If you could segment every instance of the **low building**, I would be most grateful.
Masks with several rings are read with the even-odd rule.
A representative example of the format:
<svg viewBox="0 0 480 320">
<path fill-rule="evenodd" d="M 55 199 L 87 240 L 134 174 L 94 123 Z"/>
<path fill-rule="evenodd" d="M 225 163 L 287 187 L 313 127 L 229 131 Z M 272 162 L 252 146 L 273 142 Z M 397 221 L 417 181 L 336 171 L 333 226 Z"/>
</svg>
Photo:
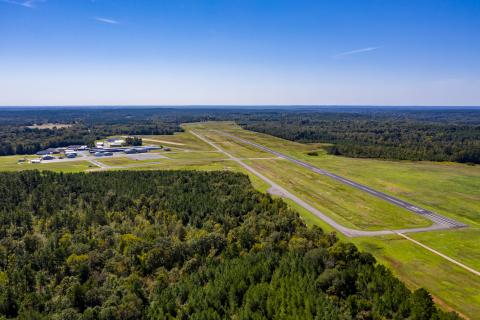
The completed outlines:
<svg viewBox="0 0 480 320">
<path fill-rule="evenodd" d="M 120 147 L 125 145 L 125 141 L 124 139 L 116 138 L 109 138 L 111 139 L 107 139 L 105 143 L 107 147 Z"/>
<path fill-rule="evenodd" d="M 134 148 L 128 148 L 127 150 L 126 148 L 124 152 L 127 154 L 135 154 L 139 152 Z"/>
<path fill-rule="evenodd" d="M 39 159 L 34 159 L 30 160 L 30 163 L 34 164 L 38 164 L 41 163 L 41 159 L 37 158 Z"/>
<path fill-rule="evenodd" d="M 56 148 L 47 148 L 49 149 L 42 150 L 37 152 L 36 155 L 44 155 L 55 154 L 59 154 L 60 152 L 60 150 Z"/>
<path fill-rule="evenodd" d="M 81 150 L 86 150 L 87 148 L 87 146 L 77 145 L 71 145 L 67 147 L 66 146 L 66 150 L 76 151 Z"/>
<path fill-rule="evenodd" d="M 149 151 L 149 149 L 147 148 L 135 148 L 138 153 L 145 153 Z"/>
</svg>

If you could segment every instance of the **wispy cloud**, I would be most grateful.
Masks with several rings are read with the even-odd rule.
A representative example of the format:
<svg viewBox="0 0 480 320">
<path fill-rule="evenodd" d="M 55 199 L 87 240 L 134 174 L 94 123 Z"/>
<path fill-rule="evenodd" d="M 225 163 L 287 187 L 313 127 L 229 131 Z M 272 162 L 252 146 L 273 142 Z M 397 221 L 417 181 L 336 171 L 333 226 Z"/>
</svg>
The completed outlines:
<svg viewBox="0 0 480 320">
<path fill-rule="evenodd" d="M 36 7 L 36 4 L 40 2 L 44 2 L 47 0 L 22 0 L 24 1 L 16 0 L 0 0 L 0 2 L 2 2 L 10 4 L 24 7 L 28 8 L 32 8 Z"/>
<path fill-rule="evenodd" d="M 333 56 L 336 58 L 352 55 L 362 53 L 373 51 L 378 49 L 380 47 L 365 47 L 367 48 L 362 48 L 344 52 L 339 53 Z"/>
<path fill-rule="evenodd" d="M 111 24 L 118 24 L 120 23 L 116 20 L 108 18 L 98 17 L 94 17 L 94 21 L 95 20 L 102 23 Z"/>
</svg>

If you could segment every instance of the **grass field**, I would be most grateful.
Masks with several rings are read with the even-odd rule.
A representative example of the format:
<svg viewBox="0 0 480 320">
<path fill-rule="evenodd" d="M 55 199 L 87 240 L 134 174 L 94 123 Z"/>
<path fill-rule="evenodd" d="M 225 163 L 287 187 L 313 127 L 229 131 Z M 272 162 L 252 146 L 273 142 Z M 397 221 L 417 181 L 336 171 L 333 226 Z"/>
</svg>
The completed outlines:
<svg viewBox="0 0 480 320">
<path fill-rule="evenodd" d="M 304 199 L 345 226 L 357 229 L 366 230 L 395 229 L 427 226 L 432 225 L 430 221 L 401 208 L 363 192 L 324 176 L 319 175 L 297 165 L 293 165 L 285 160 L 248 160 L 244 162 L 278 183 L 283 187 Z"/>
<path fill-rule="evenodd" d="M 227 139 L 223 136 L 214 131 L 206 130 L 201 130 L 201 134 L 211 141 L 217 144 L 221 148 L 230 154 L 235 157 L 241 158 L 262 157 L 272 157 L 272 154 L 263 151 L 251 146 L 239 143 L 231 139 Z"/>
<path fill-rule="evenodd" d="M 466 228 L 468 229 L 456 230 L 450 230 L 412 234 L 411 237 L 457 260 L 461 261 L 467 265 L 477 270 L 480 270 L 480 229 L 474 228 Z"/>
<path fill-rule="evenodd" d="M 373 254 L 379 262 L 387 266 L 411 288 L 425 287 L 433 294 L 439 304 L 447 309 L 452 308 L 472 319 L 478 319 L 480 312 L 480 284 L 479 277 L 418 246 L 411 242 L 398 236 L 382 236 L 384 237 L 358 238 L 350 240 L 360 248 Z"/>
<path fill-rule="evenodd" d="M 161 135 L 141 136 L 145 145 L 162 145 L 170 148 L 173 150 L 185 150 L 183 149 L 191 150 L 212 151 L 213 149 L 211 146 L 200 140 L 199 140 L 188 132 L 180 132 L 173 135 Z"/>
<path fill-rule="evenodd" d="M 96 160 L 106 165 L 111 166 L 126 166 L 134 164 L 138 164 L 164 161 L 167 159 L 163 158 L 153 159 L 138 160 L 128 157 L 103 157 Z"/>
<path fill-rule="evenodd" d="M 226 159 L 227 157 L 222 153 L 215 151 L 209 151 L 207 152 L 187 152 L 169 153 L 165 153 L 164 155 L 171 159 L 202 159 L 209 160 L 222 159 Z"/>
<path fill-rule="evenodd" d="M 0 171 L 10 171 L 33 170 L 46 170 L 68 172 L 80 172 L 86 170 L 97 167 L 86 161 L 73 161 L 57 163 L 50 163 L 32 164 L 28 162 L 29 159 L 38 158 L 37 156 L 2 156 L 0 159 Z M 19 159 L 23 159 L 27 159 L 27 161 L 22 163 L 18 163 Z"/>
<path fill-rule="evenodd" d="M 246 173 L 243 168 L 233 161 L 227 160 L 183 160 L 181 161 L 165 161 L 160 163 L 140 165 L 128 168 L 128 170 L 199 170 L 203 171 L 224 170 Z M 126 169 L 120 168 L 114 168 L 110 170 L 124 170 Z"/>
</svg>

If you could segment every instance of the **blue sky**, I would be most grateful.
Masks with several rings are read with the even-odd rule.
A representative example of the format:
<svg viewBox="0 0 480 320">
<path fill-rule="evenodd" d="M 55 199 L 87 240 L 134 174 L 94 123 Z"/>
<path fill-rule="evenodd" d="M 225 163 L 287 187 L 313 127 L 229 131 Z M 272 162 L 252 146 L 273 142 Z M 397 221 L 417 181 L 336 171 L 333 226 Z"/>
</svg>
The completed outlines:
<svg viewBox="0 0 480 320">
<path fill-rule="evenodd" d="M 480 1 L 476 0 L 329 0 L 304 1 L 300 0 L 161 0 L 155 1 L 125 0 L 0 0 L 0 105 L 141 105 L 242 104 L 338 104 L 361 105 L 480 105 Z"/>
</svg>

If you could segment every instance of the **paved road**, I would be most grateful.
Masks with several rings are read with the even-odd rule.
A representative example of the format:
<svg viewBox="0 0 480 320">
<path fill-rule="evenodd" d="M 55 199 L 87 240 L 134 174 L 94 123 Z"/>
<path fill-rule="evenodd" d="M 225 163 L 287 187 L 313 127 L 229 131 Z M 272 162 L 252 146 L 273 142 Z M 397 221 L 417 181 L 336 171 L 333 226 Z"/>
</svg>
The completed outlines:
<svg viewBox="0 0 480 320">
<path fill-rule="evenodd" d="M 213 147 L 220 152 L 221 152 L 234 161 L 270 185 L 269 193 L 278 195 L 290 199 L 315 215 L 340 232 L 346 236 L 350 237 L 369 236 L 375 236 L 393 234 L 408 232 L 420 232 L 438 230 L 449 228 L 452 226 L 447 226 L 435 223 L 432 226 L 423 228 L 417 228 L 394 230 L 389 230 L 367 231 L 354 229 L 346 227 L 338 223 L 327 215 L 274 182 L 253 168 L 224 150 L 210 140 L 194 131 L 190 131 L 190 133 Z"/>
<path fill-rule="evenodd" d="M 271 149 L 257 143 L 232 135 L 232 134 L 215 130 L 217 132 L 223 135 L 231 138 L 235 140 L 273 154 L 281 158 L 285 159 L 308 169 L 316 173 L 327 176 L 340 182 L 358 189 L 405 209 L 429 219 L 435 224 L 428 228 L 442 229 L 467 227 L 467 225 L 436 213 L 422 208 L 405 201 L 376 190 L 356 182 L 319 168 L 314 166 L 309 163 L 305 162 Z"/>
</svg>

